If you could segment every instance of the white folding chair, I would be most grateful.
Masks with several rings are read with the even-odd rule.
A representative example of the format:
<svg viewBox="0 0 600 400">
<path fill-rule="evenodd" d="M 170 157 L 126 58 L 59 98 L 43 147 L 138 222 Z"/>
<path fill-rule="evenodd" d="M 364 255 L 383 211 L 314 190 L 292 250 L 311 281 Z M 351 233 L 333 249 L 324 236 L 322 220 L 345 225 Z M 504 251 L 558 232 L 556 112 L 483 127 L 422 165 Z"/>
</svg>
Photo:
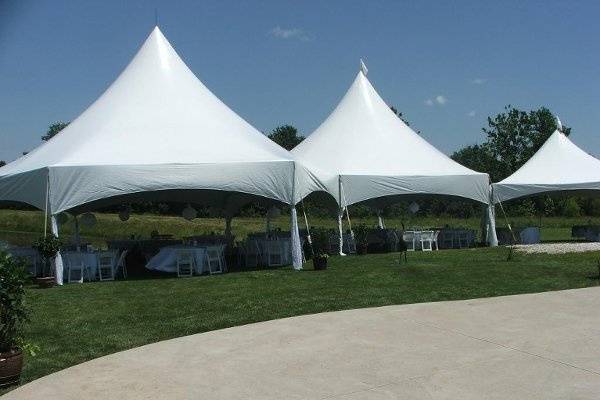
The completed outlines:
<svg viewBox="0 0 600 400">
<path fill-rule="evenodd" d="M 465 231 L 461 231 L 457 234 L 457 238 L 458 246 L 460 249 L 464 248 L 468 248 L 470 243 L 469 242 L 469 232 Z"/>
<path fill-rule="evenodd" d="M 110 281 L 115 279 L 115 252 L 99 252 L 97 255 L 98 272 L 98 276 L 100 281 Z"/>
<path fill-rule="evenodd" d="M 268 240 L 267 243 L 267 266 L 283 266 L 283 252 L 281 243 L 277 240 Z"/>
<path fill-rule="evenodd" d="M 432 231 L 423 231 L 420 236 L 420 240 L 421 246 L 422 251 L 432 251 L 433 249 L 433 242 L 434 232 Z"/>
<path fill-rule="evenodd" d="M 76 282 L 83 283 L 84 279 L 84 274 L 88 274 L 88 280 L 90 280 L 89 271 L 84 262 L 83 257 L 80 253 L 70 253 L 67 257 L 68 283 Z M 73 277 L 73 273 L 77 273 L 77 277 L 75 280 Z"/>
<path fill-rule="evenodd" d="M 440 231 L 434 231 L 433 240 L 433 244 L 435 244 L 435 249 L 436 251 L 439 250 L 438 239 Z"/>
<path fill-rule="evenodd" d="M 116 266 L 115 275 L 117 275 L 119 271 L 120 270 L 121 270 L 123 278 L 127 280 L 127 276 L 126 257 L 127 255 L 129 250 L 125 249 L 121 253 L 117 262 Z"/>
<path fill-rule="evenodd" d="M 455 231 L 445 230 L 443 234 L 443 240 L 442 238 L 443 247 L 447 249 L 453 249 L 455 245 L 454 239 L 455 237 Z"/>
<path fill-rule="evenodd" d="M 415 251 L 415 248 L 416 236 L 414 231 L 405 231 L 403 234 L 403 239 L 406 244 L 407 248 L 407 251 Z"/>
<path fill-rule="evenodd" d="M 208 266 L 209 272 L 210 274 L 221 273 L 223 272 L 222 255 L 222 246 L 208 246 L 206 249 L 206 255 L 205 259 Z"/>
<path fill-rule="evenodd" d="M 344 248 L 344 252 L 347 254 L 355 254 L 356 252 L 356 243 L 354 239 L 351 234 L 344 234 L 343 236 L 344 242 L 343 244 Z"/>
<path fill-rule="evenodd" d="M 176 257 L 177 275 L 179 277 L 189 277 L 193 276 L 194 268 L 195 265 L 194 254 L 191 250 L 177 250 L 176 254 L 177 258 Z"/>
<path fill-rule="evenodd" d="M 250 239 L 246 241 L 244 246 L 245 258 L 245 263 L 246 267 L 257 267 L 262 261 L 262 254 L 260 246 L 258 240 Z"/>
<path fill-rule="evenodd" d="M 227 265 L 226 261 L 225 252 L 227 248 L 227 245 L 220 245 L 220 254 L 222 271 L 227 272 Z"/>
</svg>

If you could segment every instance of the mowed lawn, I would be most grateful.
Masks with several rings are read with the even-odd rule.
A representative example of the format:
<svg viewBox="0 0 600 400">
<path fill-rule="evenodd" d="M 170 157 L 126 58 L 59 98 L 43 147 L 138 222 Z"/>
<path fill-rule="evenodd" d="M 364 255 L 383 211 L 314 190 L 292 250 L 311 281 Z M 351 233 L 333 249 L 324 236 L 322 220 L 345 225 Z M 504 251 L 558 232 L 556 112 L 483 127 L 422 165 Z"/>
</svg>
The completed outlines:
<svg viewBox="0 0 600 400">
<path fill-rule="evenodd" d="M 526 255 L 517 253 L 512 261 L 506 261 L 507 248 L 481 249 L 410 253 L 408 263 L 398 263 L 398 254 L 337 257 L 330 257 L 330 268 L 325 271 L 312 271 L 310 263 L 300 272 L 285 268 L 176 279 L 171 278 L 76 284 L 50 289 L 31 288 L 27 292 L 27 301 L 31 311 L 31 320 L 26 337 L 41 348 L 36 357 L 27 359 L 23 377 L 24 382 L 100 356 L 161 340 L 260 321 L 320 312 L 397 304 L 473 298 L 596 286 L 600 253 L 557 255 Z"/>
</svg>

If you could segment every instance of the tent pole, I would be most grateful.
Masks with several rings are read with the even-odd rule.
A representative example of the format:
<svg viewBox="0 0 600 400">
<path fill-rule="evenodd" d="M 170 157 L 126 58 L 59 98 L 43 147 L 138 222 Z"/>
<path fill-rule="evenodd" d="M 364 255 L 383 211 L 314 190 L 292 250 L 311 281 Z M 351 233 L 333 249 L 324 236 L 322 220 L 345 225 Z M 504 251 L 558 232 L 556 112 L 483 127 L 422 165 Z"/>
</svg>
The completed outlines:
<svg viewBox="0 0 600 400">
<path fill-rule="evenodd" d="M 488 242 L 491 247 L 498 247 L 498 242 L 496 230 L 495 204 L 494 203 L 493 189 L 490 185 L 490 195 L 488 207 L 488 232 L 487 236 Z"/>
<path fill-rule="evenodd" d="M 48 172 L 47 178 L 46 197 L 45 201 L 44 220 L 44 238 L 47 237 L 48 214 L 49 192 L 49 174 Z"/>
<path fill-rule="evenodd" d="M 307 232 L 307 239 L 311 253 L 311 257 L 314 256 L 314 250 L 311 236 L 310 231 L 310 229 L 305 208 L 305 206 L 302 199 L 301 201 L 302 209 L 306 228 Z M 304 258 L 305 258 L 306 261 L 306 255 Z"/>
<path fill-rule="evenodd" d="M 378 225 L 379 229 L 385 229 L 385 225 L 383 219 L 383 217 L 381 215 L 381 210 L 379 209 L 377 209 Z"/>
<path fill-rule="evenodd" d="M 59 249 L 56 255 L 54 260 L 54 264 L 55 280 L 58 285 L 63 285 L 63 262 L 61 254 Z M 54 236 L 59 237 L 59 230 L 56 215 L 52 214 L 51 217 L 51 229 Z"/>
<path fill-rule="evenodd" d="M 345 209 L 341 208 L 338 211 L 338 223 L 339 243 L 339 256 L 343 256 L 347 255 L 343 252 L 343 241 L 344 243 L 343 236 L 343 216 L 344 210 Z"/>
<path fill-rule="evenodd" d="M 74 216 L 75 228 L 75 238 L 76 242 L 77 250 L 80 251 L 81 243 L 80 231 L 80 227 L 78 217 L 77 215 Z"/>
</svg>

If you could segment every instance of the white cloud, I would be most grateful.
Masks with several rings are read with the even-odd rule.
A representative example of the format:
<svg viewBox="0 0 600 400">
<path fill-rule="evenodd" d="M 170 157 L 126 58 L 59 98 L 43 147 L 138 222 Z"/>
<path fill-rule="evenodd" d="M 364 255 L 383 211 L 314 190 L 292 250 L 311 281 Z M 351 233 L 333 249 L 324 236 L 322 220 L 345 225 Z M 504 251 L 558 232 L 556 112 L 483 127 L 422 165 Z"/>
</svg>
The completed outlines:
<svg viewBox="0 0 600 400">
<path fill-rule="evenodd" d="M 487 79 L 480 78 L 476 78 L 471 80 L 471 83 L 477 85 L 481 85 L 487 82 Z"/>
<path fill-rule="evenodd" d="M 269 31 L 269 35 L 277 38 L 284 39 L 296 39 L 306 41 L 312 38 L 301 29 L 297 28 L 288 28 L 290 29 L 283 28 L 279 27 L 281 26 L 277 26 Z"/>
<path fill-rule="evenodd" d="M 424 102 L 425 105 L 429 106 L 433 106 L 434 104 L 433 100 L 431 99 L 426 99 Z"/>
<path fill-rule="evenodd" d="M 439 95 L 435 97 L 435 101 L 439 104 L 441 105 L 445 105 L 447 102 L 448 101 L 446 97 L 442 95 Z"/>
<path fill-rule="evenodd" d="M 475 117 L 476 113 L 476 111 L 475 110 L 472 110 L 466 114 L 468 115 L 466 116 L 471 117 Z"/>
</svg>

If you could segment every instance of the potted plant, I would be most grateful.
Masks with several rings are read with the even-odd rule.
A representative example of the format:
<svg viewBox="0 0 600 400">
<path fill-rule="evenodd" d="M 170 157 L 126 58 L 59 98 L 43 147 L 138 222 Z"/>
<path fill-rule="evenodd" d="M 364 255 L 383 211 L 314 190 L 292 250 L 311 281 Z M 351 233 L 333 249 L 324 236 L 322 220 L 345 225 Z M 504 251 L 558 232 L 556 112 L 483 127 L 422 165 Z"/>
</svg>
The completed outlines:
<svg viewBox="0 0 600 400">
<path fill-rule="evenodd" d="M 33 243 L 32 247 L 38 251 L 43 262 L 43 268 L 42 277 L 35 279 L 41 287 L 50 287 L 54 285 L 55 281 L 55 272 L 52 263 L 56 256 L 60 248 L 61 244 L 60 240 L 53 234 L 51 234 L 44 237 L 41 237 Z"/>
<path fill-rule="evenodd" d="M 34 350 L 33 346 L 26 344 L 23 339 L 22 334 L 23 327 L 27 319 L 27 312 L 24 301 L 25 290 L 24 286 L 27 279 L 27 273 L 22 262 L 0 249 L 0 387 L 11 385 L 19 382 L 23 363 L 23 351 L 27 351 L 33 355 Z"/>
<path fill-rule="evenodd" d="M 367 255 L 368 242 L 369 228 L 364 224 L 360 224 L 355 226 L 354 230 L 354 236 L 356 245 L 357 255 Z"/>
<path fill-rule="evenodd" d="M 313 228 L 311 231 L 311 235 L 313 251 L 313 256 L 312 260 L 314 269 L 317 270 L 325 270 L 327 267 L 327 261 L 329 256 L 327 252 L 329 245 L 330 230 L 323 228 Z"/>
</svg>

